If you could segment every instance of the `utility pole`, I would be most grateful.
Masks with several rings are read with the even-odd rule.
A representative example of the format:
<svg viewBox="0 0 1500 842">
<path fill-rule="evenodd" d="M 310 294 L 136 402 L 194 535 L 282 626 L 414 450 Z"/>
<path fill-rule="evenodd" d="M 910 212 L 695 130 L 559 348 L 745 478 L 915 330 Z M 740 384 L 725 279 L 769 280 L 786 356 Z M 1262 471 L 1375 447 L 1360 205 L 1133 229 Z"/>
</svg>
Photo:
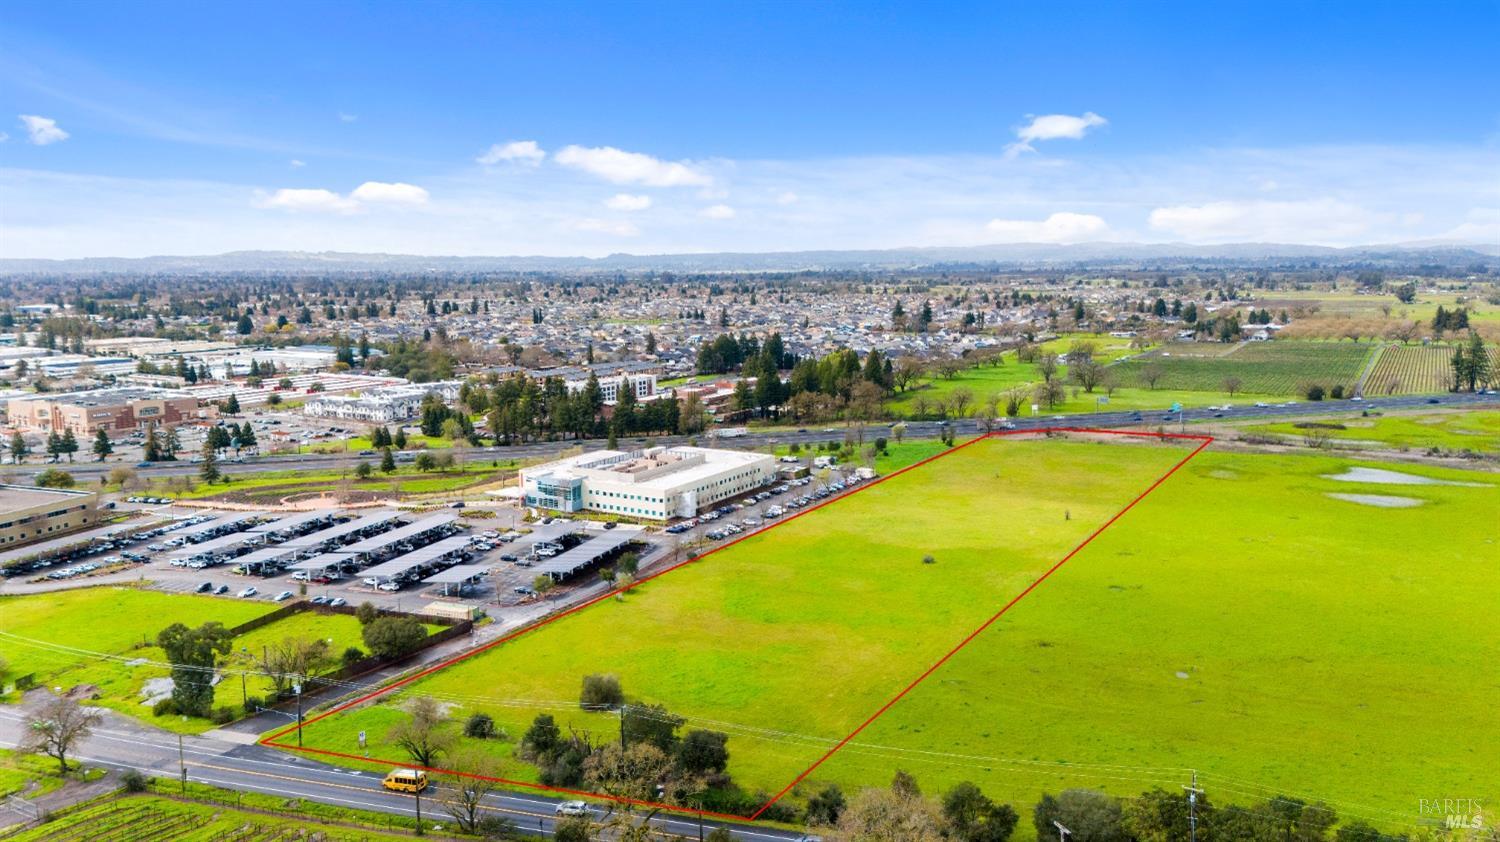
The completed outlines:
<svg viewBox="0 0 1500 842">
<path fill-rule="evenodd" d="M 1058 821 L 1053 819 L 1053 824 L 1057 829 L 1059 842 L 1066 842 L 1067 838 L 1071 836 L 1072 832 Z"/>
<path fill-rule="evenodd" d="M 1188 792 L 1190 835 L 1190 842 L 1197 842 L 1196 831 L 1196 803 L 1198 796 L 1202 794 L 1203 790 L 1198 787 L 1196 780 L 1196 771 L 1193 771 L 1191 784 L 1183 787 Z"/>
<path fill-rule="evenodd" d="M 302 686 L 300 682 L 293 686 L 297 701 L 297 725 L 298 747 L 301 748 L 303 744 L 302 728 L 303 724 L 302 697 Z"/>
<path fill-rule="evenodd" d="M 416 828 L 414 833 L 418 836 L 423 835 L 423 829 L 421 815 L 421 794 L 422 788 L 419 784 L 415 791 Z"/>
<path fill-rule="evenodd" d="M 182 794 L 186 793 L 187 772 L 185 764 L 185 757 L 183 737 L 181 734 L 178 735 L 179 749 L 180 782 Z"/>
</svg>

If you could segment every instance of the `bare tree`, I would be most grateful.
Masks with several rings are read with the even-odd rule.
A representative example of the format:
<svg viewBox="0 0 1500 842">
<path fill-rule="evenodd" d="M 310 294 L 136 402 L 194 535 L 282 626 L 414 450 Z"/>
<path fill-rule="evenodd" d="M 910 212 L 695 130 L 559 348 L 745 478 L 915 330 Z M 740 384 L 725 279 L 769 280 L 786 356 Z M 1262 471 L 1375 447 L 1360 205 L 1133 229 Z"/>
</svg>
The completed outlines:
<svg viewBox="0 0 1500 842">
<path fill-rule="evenodd" d="M 1221 382 L 1222 387 L 1231 398 L 1240 390 L 1242 384 L 1242 379 L 1236 376 L 1226 376 Z"/>
<path fill-rule="evenodd" d="M 949 404 L 955 417 L 961 418 L 966 417 L 966 411 L 968 406 L 974 397 L 972 391 L 966 388 L 957 388 L 952 391 L 949 396 Z"/>
<path fill-rule="evenodd" d="M 498 787 L 498 782 L 493 780 L 502 776 L 501 764 L 488 752 L 471 748 L 458 753 L 447 765 L 460 774 L 444 798 L 444 805 L 463 833 L 478 833 L 486 822 L 483 814 L 484 802 Z"/>
<path fill-rule="evenodd" d="M 1163 369 L 1158 365 L 1153 363 L 1148 365 L 1143 368 L 1140 374 L 1142 381 L 1146 383 L 1151 390 L 1155 389 L 1157 384 L 1164 374 Z"/>
<path fill-rule="evenodd" d="M 924 368 L 922 361 L 914 357 L 907 356 L 900 359 L 895 366 L 892 373 L 893 383 L 899 391 L 904 392 L 918 379 L 922 376 Z"/>
<path fill-rule="evenodd" d="M 99 712 L 85 708 L 69 698 L 58 697 L 50 700 L 27 721 L 27 729 L 18 747 L 23 753 L 44 754 L 57 760 L 64 775 L 68 772 L 68 757 L 83 739 L 88 737 L 94 728 L 103 723 L 103 717 Z"/>
<path fill-rule="evenodd" d="M 1059 356 L 1052 352 L 1041 352 L 1036 355 L 1035 362 L 1038 373 L 1043 379 L 1044 383 L 1050 383 L 1056 375 L 1059 367 Z"/>
<path fill-rule="evenodd" d="M 320 638 L 287 638 L 276 644 L 266 647 L 257 662 L 262 672 L 270 678 L 274 690 L 278 695 L 297 680 L 319 673 L 332 663 L 332 655 L 327 640 Z"/>
<path fill-rule="evenodd" d="M 451 729 L 447 727 L 450 722 L 441 705 L 431 697 L 422 696 L 414 699 L 407 705 L 407 718 L 394 726 L 389 733 L 389 739 L 404 749 L 418 766 L 434 767 L 438 758 L 452 746 L 454 739 Z"/>
</svg>

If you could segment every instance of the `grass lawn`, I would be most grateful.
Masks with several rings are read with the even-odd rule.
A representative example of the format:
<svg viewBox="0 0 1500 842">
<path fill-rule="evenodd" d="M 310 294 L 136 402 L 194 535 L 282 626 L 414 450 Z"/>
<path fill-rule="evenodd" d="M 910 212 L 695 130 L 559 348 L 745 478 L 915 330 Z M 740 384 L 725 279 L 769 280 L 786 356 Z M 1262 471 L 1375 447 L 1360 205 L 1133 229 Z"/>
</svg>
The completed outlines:
<svg viewBox="0 0 1500 842">
<path fill-rule="evenodd" d="M 277 812 L 281 815 L 235 809 L 222 804 L 198 803 L 152 795 L 119 796 L 84 808 L 63 813 L 44 825 L 9 837 L 18 841 L 54 839 L 77 833 L 80 838 L 103 838 L 125 842 L 153 842 L 164 839 L 231 839 L 255 842 L 289 839 L 319 839 L 404 840 L 412 838 L 409 832 L 383 832 L 372 825 L 381 818 L 372 813 L 366 817 L 370 823 L 354 827 L 335 821 L 320 822 L 310 817 L 288 816 L 284 800 L 246 795 L 243 801 Z M 439 810 L 435 821 L 446 824 L 445 817 Z M 411 819 L 395 819 L 409 826 Z"/>
<path fill-rule="evenodd" d="M 13 674 L 35 673 L 42 686 L 95 685 L 101 697 L 94 703 L 175 731 L 194 733 L 213 727 L 208 721 L 174 716 L 154 717 L 150 707 L 142 704 L 141 691 L 147 681 L 170 675 L 163 650 L 147 643 L 172 621 L 194 626 L 212 620 L 231 627 L 273 610 L 267 603 L 164 593 L 141 589 L 103 587 L 7 598 L 0 602 L 0 631 L 56 644 L 116 656 L 104 661 L 81 653 L 55 653 L 0 636 L 0 652 L 13 666 Z M 363 647 L 359 622 L 354 616 L 301 613 L 235 638 L 231 655 L 222 660 L 226 675 L 216 688 L 215 706 L 239 707 L 245 694 L 264 697 L 272 691 L 271 681 L 262 676 L 250 676 L 243 688 L 236 671 L 256 668 L 251 657 L 288 638 L 319 638 L 331 640 L 330 649 L 336 658 L 349 646 Z M 109 624 L 94 621 L 101 615 L 111 617 Z"/>
<path fill-rule="evenodd" d="M 349 751 L 359 730 L 368 731 L 373 757 L 400 758 L 399 750 L 383 743 L 401 699 L 425 693 L 455 704 L 454 717 L 483 709 L 512 735 L 520 735 L 537 712 L 553 712 L 562 724 L 609 736 L 616 726 L 613 715 L 580 712 L 576 703 L 581 678 L 589 673 L 616 673 L 632 698 L 662 704 L 689 719 L 689 727 L 713 727 L 730 732 L 731 772 L 748 790 L 779 788 L 815 759 L 824 744 L 845 734 L 1186 454 L 1184 447 L 1154 443 L 1131 446 L 1079 442 L 987 440 L 820 509 L 634 590 L 621 601 L 607 601 L 432 676 L 378 703 L 336 715 L 305 730 L 308 745 Z M 793 744 L 755 729 L 774 729 L 812 736 Z M 534 770 L 516 763 L 507 774 L 534 775 Z M 488 743 L 503 756 L 513 743 Z"/>
<path fill-rule="evenodd" d="M 351 491 L 393 491 L 397 494 L 415 494 L 440 492 L 458 489 L 482 479 L 487 475 L 514 468 L 517 464 L 514 460 L 503 461 L 497 466 L 489 460 L 468 462 L 448 470 L 421 472 L 410 464 L 399 465 L 395 472 L 387 475 L 378 471 L 378 456 L 369 460 L 377 470 L 368 480 L 358 480 L 353 473 L 354 463 L 347 469 L 315 471 L 270 471 L 251 474 L 227 474 L 221 482 L 210 485 L 197 481 L 192 490 L 182 490 L 180 479 L 157 480 L 151 483 L 142 493 L 166 495 L 181 499 L 205 499 L 229 493 L 247 493 L 253 495 L 261 491 L 272 498 L 308 492 L 330 490 L 331 486 L 347 482 Z"/>
<path fill-rule="evenodd" d="M 1390 415 L 1379 417 L 1344 417 L 1313 423 L 1341 425 L 1342 429 L 1318 428 L 1342 443 L 1411 450 L 1424 450 L 1435 448 L 1493 453 L 1500 450 L 1500 410 L 1473 410 L 1419 415 Z M 1247 426 L 1248 431 L 1301 438 L 1306 428 L 1297 426 L 1301 421 Z"/>
</svg>

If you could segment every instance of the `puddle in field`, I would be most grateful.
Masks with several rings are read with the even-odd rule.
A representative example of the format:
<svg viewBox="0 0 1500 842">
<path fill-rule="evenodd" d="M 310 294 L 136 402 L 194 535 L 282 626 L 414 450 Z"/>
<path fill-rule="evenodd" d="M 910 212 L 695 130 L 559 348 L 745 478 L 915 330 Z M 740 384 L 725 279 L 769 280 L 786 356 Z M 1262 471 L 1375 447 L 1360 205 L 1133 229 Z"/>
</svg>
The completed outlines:
<svg viewBox="0 0 1500 842">
<path fill-rule="evenodd" d="M 1337 499 L 1358 504 L 1383 508 L 1409 508 L 1422 505 L 1426 502 L 1416 498 L 1382 495 L 1329 493 L 1327 496 Z"/>
<path fill-rule="evenodd" d="M 1439 480 L 1423 476 L 1382 469 L 1363 467 L 1350 467 L 1340 474 L 1323 475 L 1323 478 L 1339 481 L 1373 484 L 1408 485 L 1440 485 L 1474 487 L 1486 487 L 1481 483 L 1475 483 Z"/>
</svg>

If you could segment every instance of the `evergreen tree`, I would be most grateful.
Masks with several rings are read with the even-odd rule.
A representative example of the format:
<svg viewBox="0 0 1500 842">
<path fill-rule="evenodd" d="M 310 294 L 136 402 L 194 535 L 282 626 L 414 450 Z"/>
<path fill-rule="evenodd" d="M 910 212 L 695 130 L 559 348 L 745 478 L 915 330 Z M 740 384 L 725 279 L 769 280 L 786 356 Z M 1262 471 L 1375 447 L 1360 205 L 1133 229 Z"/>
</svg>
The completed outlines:
<svg viewBox="0 0 1500 842">
<path fill-rule="evenodd" d="M 69 462 L 74 462 L 74 455 L 79 449 L 79 444 L 71 428 L 64 430 L 60 443 L 60 453 L 66 454 Z"/>
<path fill-rule="evenodd" d="M 30 449 L 21 433 L 18 431 L 13 433 L 10 442 L 10 446 L 12 459 L 15 464 L 21 464 L 29 453 Z"/>
<path fill-rule="evenodd" d="M 391 448 L 387 446 L 381 449 L 382 455 L 380 465 L 380 471 L 387 474 L 393 473 L 396 469 L 396 463 L 392 453 Z"/>
<path fill-rule="evenodd" d="M 95 438 L 92 448 L 93 453 L 98 457 L 97 461 L 104 462 L 107 456 L 113 453 L 113 446 L 106 430 L 101 427 L 96 432 Z"/>
<path fill-rule="evenodd" d="M 205 441 L 202 453 L 202 460 L 199 472 L 200 478 L 207 483 L 212 484 L 220 480 L 221 474 L 217 466 L 218 451 L 213 440 Z"/>
</svg>

